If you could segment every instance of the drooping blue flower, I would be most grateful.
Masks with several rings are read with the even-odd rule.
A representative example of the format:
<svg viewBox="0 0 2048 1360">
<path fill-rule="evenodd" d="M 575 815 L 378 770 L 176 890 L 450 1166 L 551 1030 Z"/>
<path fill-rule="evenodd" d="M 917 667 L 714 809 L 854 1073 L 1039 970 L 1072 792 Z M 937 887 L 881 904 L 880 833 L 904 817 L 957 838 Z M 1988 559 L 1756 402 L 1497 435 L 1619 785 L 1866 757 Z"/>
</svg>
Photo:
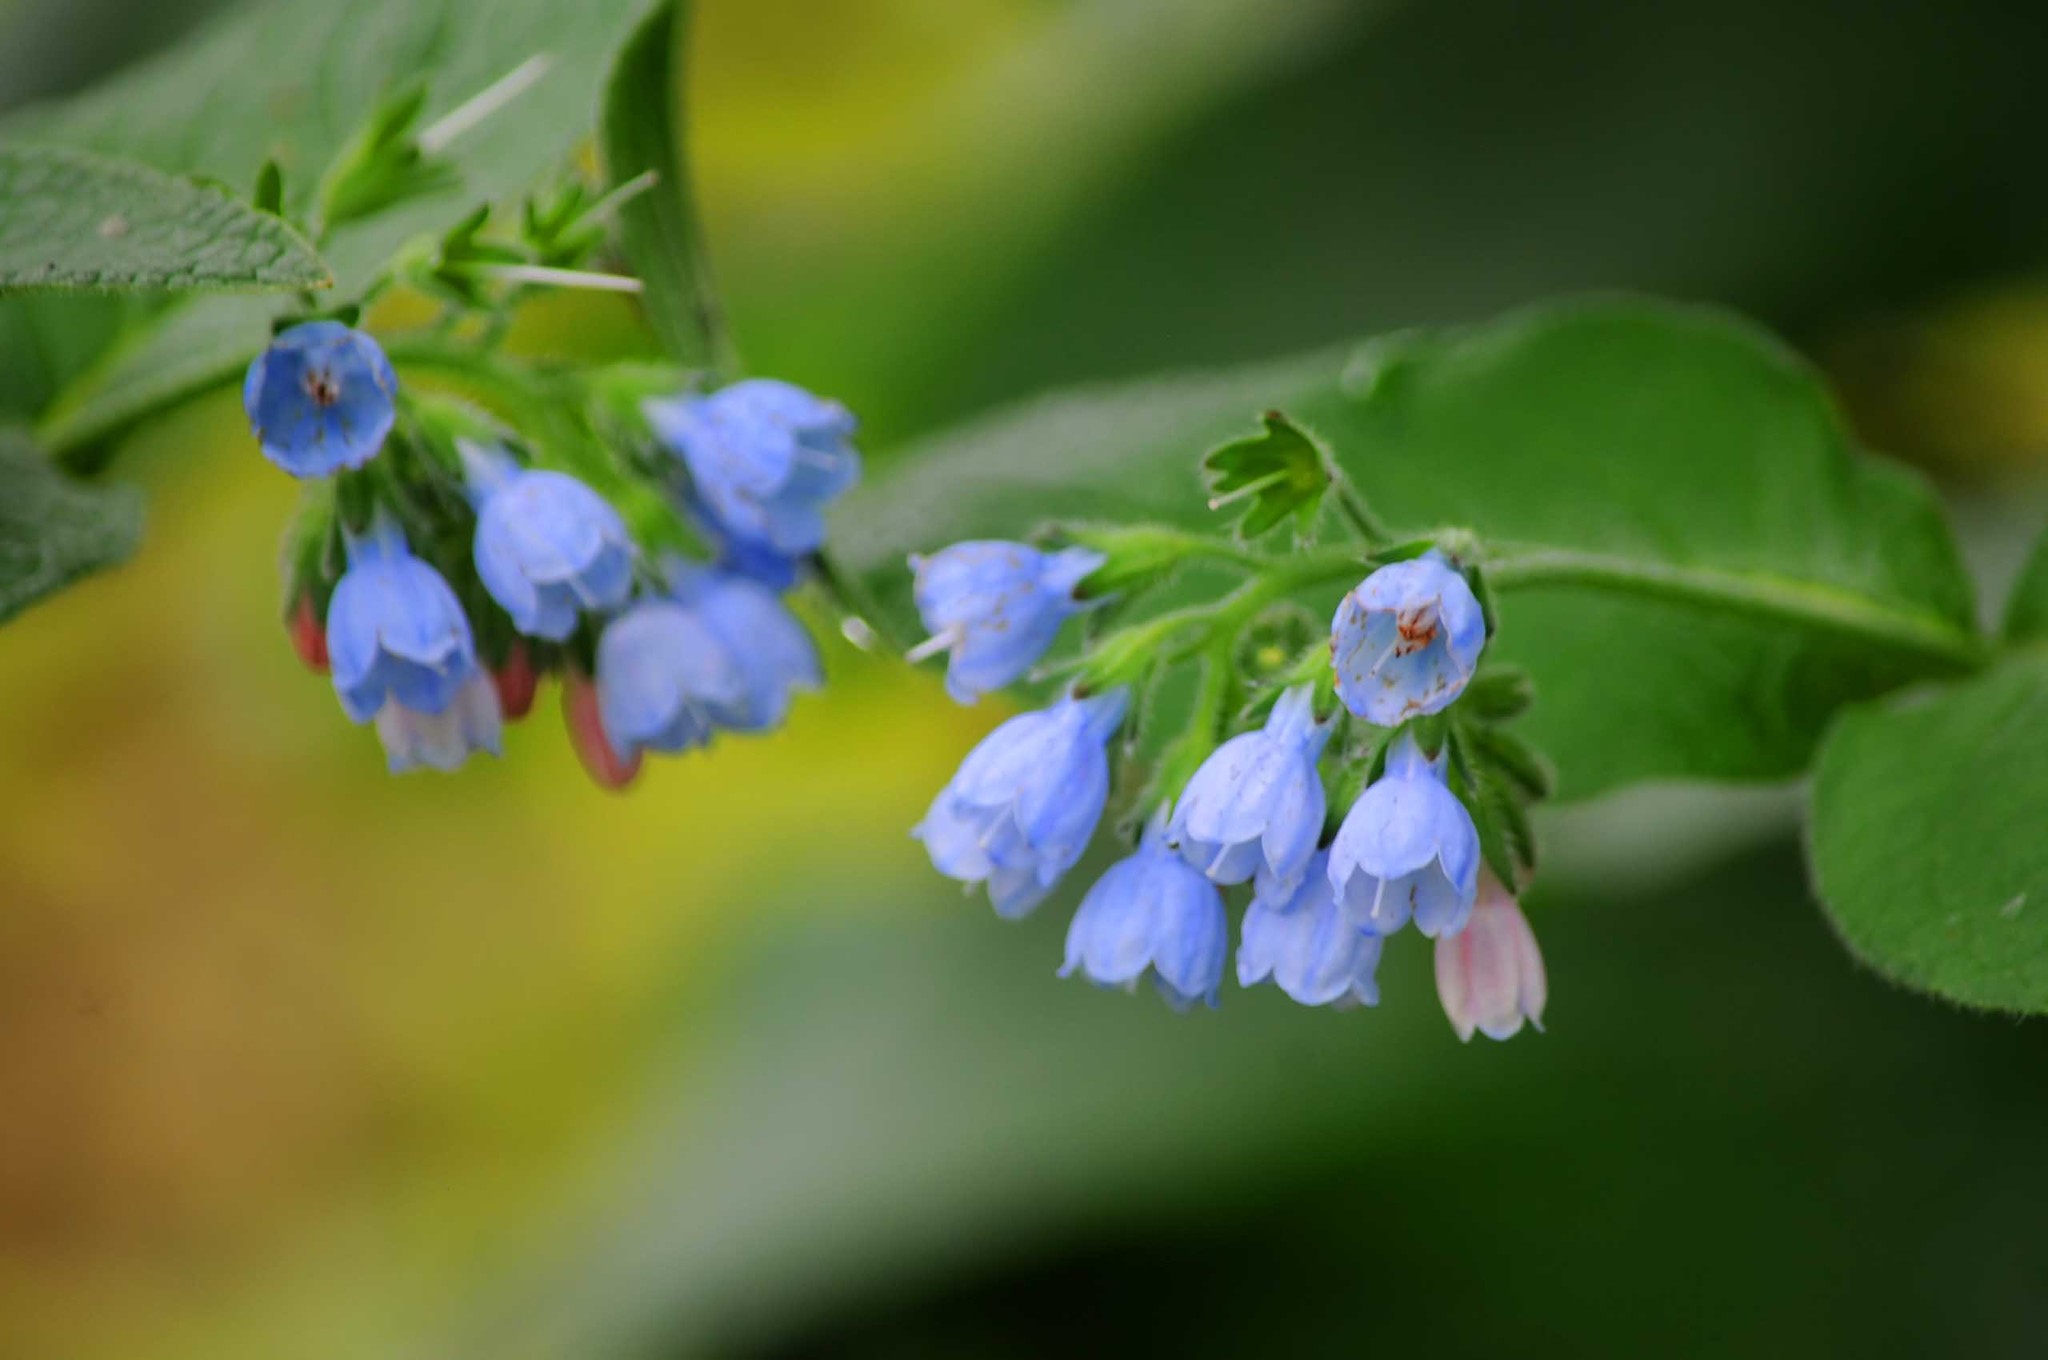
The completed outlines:
<svg viewBox="0 0 2048 1360">
<path fill-rule="evenodd" d="M 496 687 L 488 676 L 479 672 L 462 685 L 448 708 L 439 714 L 418 712 L 391 698 L 377 713 L 374 725 L 385 750 L 390 773 L 401 774 L 422 767 L 448 772 L 458 769 L 473 752 L 486 751 L 495 756 L 502 755 L 502 714 Z"/>
<path fill-rule="evenodd" d="M 1149 825 L 1137 852 L 1112 866 L 1088 891 L 1069 928 L 1061 977 L 1080 973 L 1099 986 L 1133 989 L 1149 969 L 1160 993 L 1179 1010 L 1201 1002 L 1215 1007 L 1228 945 L 1228 926 L 1222 897 L 1216 886 L 1177 855 L 1168 844 L 1162 815 Z"/>
<path fill-rule="evenodd" d="M 328 610 L 327 639 L 332 681 L 348 716 L 357 723 L 370 722 L 389 700 L 417 713 L 437 715 L 447 712 L 462 686 L 479 672 L 470 624 L 453 590 L 437 570 L 411 553 L 402 529 L 381 509 L 365 535 L 347 535 L 349 566 L 336 587 Z"/>
<path fill-rule="evenodd" d="M 922 840 L 937 870 L 968 885 L 985 883 L 997 914 L 1014 919 L 1025 915 L 1038 905 L 1082 854 L 1103 812 L 1110 782 L 1106 744 L 1122 722 L 1129 695 L 1120 689 L 1085 699 L 1065 698 L 1050 708 L 1012 718 L 993 731 L 969 755 L 912 834 Z"/>
<path fill-rule="evenodd" d="M 1473 905 L 1481 856 L 1477 832 L 1469 812 L 1444 782 L 1440 761 L 1432 762 L 1405 732 L 1389 750 L 1384 777 L 1366 789 L 1347 815 L 1330 849 L 1328 874 L 1343 910 L 1363 929 L 1379 935 L 1391 934 L 1413 917 L 1419 931 L 1432 938 L 1454 935 L 1465 926 Z"/>
<path fill-rule="evenodd" d="M 1075 588 L 1107 560 L 1102 554 L 1079 547 L 1049 554 L 1017 542 L 968 540 L 927 557 L 911 556 L 916 604 L 930 638 L 910 654 L 913 661 L 950 651 L 946 686 L 955 701 L 970 705 L 986 692 L 1002 688 L 1021 678 L 1045 653 L 1065 619 L 1085 606 L 1074 600 Z"/>
<path fill-rule="evenodd" d="M 803 576 L 803 559 L 779 552 L 766 544 L 722 533 L 716 524 L 706 521 L 698 525 L 716 544 L 718 567 L 755 581 L 775 592 L 785 592 L 793 588 Z"/>
<path fill-rule="evenodd" d="M 1337 691 L 1351 712 L 1376 725 L 1393 728 L 1409 718 L 1439 712 L 1459 697 L 1473 676 L 1486 640 L 1483 612 L 1466 579 L 1433 550 L 1421 558 L 1380 567 L 1340 603 L 1333 622 L 1332 649 Z"/>
<path fill-rule="evenodd" d="M 737 711 L 746 698 L 746 683 L 725 646 L 695 612 L 671 599 L 642 599 L 608 625 L 599 639 L 595 664 L 598 705 L 603 732 L 620 760 L 630 762 L 645 750 L 674 753 L 709 744 L 715 725 L 714 710 Z"/>
<path fill-rule="evenodd" d="M 705 567 L 672 559 L 666 566 L 673 598 L 693 612 L 725 650 L 741 683 L 736 702 L 707 701 L 706 710 L 717 725 L 737 731 L 760 732 L 782 726 L 795 692 L 819 690 L 824 680 L 818 656 L 808 632 L 773 591 L 757 581 L 723 569 Z"/>
<path fill-rule="evenodd" d="M 318 478 L 363 465 L 377 454 L 394 424 L 397 377 L 387 357 L 371 336 L 334 321 L 317 321 L 294 326 L 279 335 L 248 367 L 243 392 L 245 411 L 265 456 L 296 478 Z"/>
<path fill-rule="evenodd" d="M 687 465 L 696 495 L 723 532 L 793 558 L 816 551 L 824 541 L 823 508 L 857 481 L 861 463 L 850 441 L 858 423 L 844 407 L 781 381 L 754 378 L 709 394 L 646 402 L 644 412 L 657 437 Z"/>
<path fill-rule="evenodd" d="M 633 542 L 618 511 L 582 481 L 557 471 L 522 469 L 504 452 L 466 443 L 461 445 L 471 496 L 479 511 L 473 554 L 482 584 L 524 635 L 562 642 L 574 633 L 581 610 L 616 610 L 632 593 Z"/>
<path fill-rule="evenodd" d="M 1375 975 L 1382 948 L 1381 938 L 1362 929 L 1337 904 L 1324 852 L 1316 852 L 1305 875 L 1289 889 L 1261 873 L 1253 900 L 1244 916 L 1236 969 L 1241 985 L 1249 987 L 1270 978 L 1290 997 L 1304 1005 L 1378 1005 L 1379 995 Z"/>
<path fill-rule="evenodd" d="M 1301 880 L 1322 832 L 1327 799 L 1316 767 L 1331 728 L 1314 720 L 1311 686 L 1289 689 L 1276 703 L 1264 729 L 1230 738 L 1205 761 L 1179 797 L 1169 836 L 1189 862 L 1219 884 L 1237 884 L 1264 872 L 1286 887 Z"/>
</svg>

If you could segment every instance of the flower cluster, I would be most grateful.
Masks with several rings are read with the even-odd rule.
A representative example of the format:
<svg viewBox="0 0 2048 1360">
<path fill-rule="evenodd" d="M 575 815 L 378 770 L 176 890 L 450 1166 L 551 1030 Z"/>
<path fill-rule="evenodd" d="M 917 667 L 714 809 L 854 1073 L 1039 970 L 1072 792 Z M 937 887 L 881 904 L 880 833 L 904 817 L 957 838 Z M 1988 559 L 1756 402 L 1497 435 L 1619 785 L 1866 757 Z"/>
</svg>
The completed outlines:
<svg viewBox="0 0 2048 1360">
<path fill-rule="evenodd" d="M 1136 810 L 1145 818 L 1134 853 L 1110 866 L 1086 892 L 1069 930 L 1062 974 L 1128 990 L 1147 977 L 1176 1008 L 1217 1003 L 1230 943 L 1224 890 L 1250 884 L 1235 956 L 1241 986 L 1270 982 L 1305 1006 L 1378 1004 L 1377 966 L 1386 941 L 1409 925 L 1435 942 L 1440 997 L 1457 1033 L 1505 1038 L 1540 1018 L 1546 993 L 1540 955 L 1516 900 L 1493 870 L 1481 824 L 1519 816 L 1515 799 L 1488 801 L 1490 753 L 1516 749 L 1489 724 L 1511 706 L 1489 691 L 1473 714 L 1452 711 L 1473 685 L 1489 635 L 1488 615 L 1464 567 L 1426 544 L 1395 560 L 1338 558 L 1372 567 L 1337 607 L 1329 631 L 1270 683 L 1264 719 L 1228 736 L 1234 670 L 1209 685 L 1176 749 L 1197 753 L 1177 779 L 1170 755 Z M 1145 744 L 1132 726 L 1133 693 L 1181 657 L 1203 651 L 1213 667 L 1230 665 L 1228 644 L 1246 612 L 1225 605 L 1165 612 L 1062 667 L 1075 681 L 1050 707 L 1007 720 L 974 749 L 915 831 L 940 873 L 986 890 L 1000 916 L 1027 915 L 1081 859 L 1108 806 L 1114 763 Z M 966 542 L 912 561 L 916 603 L 930 637 L 912 659 L 948 652 L 947 690 L 962 703 L 1023 678 L 1044 660 L 1065 620 L 1097 601 L 1094 586 L 1133 578 L 1090 546 L 1050 552 L 1015 542 Z M 1525 835 L 1500 860 L 1527 860 Z M 1291 580 L 1274 558 L 1269 580 Z"/>
<path fill-rule="evenodd" d="M 783 598 L 824 542 L 823 509 L 859 477 L 853 419 L 845 409 L 779 381 L 746 380 L 713 392 L 651 397 L 636 409 L 615 450 L 593 440 L 597 461 L 563 468 L 477 411 L 402 396 L 392 363 L 371 336 L 332 320 L 290 327 L 248 369 L 244 407 L 265 457 L 313 487 L 289 562 L 287 631 L 303 661 L 330 676 L 347 717 L 376 728 L 392 771 L 457 768 L 476 751 L 501 752 L 503 725 L 529 713 L 543 675 L 560 675 L 570 739 L 594 780 L 612 789 L 631 782 L 647 752 L 675 753 L 706 745 L 717 731 L 763 733 L 784 723 L 794 694 L 822 684 L 818 652 Z M 716 548 L 711 561 L 686 556 L 687 525 Z M 651 510 L 629 521 L 619 496 Z M 593 471 L 616 493 L 609 497 L 592 486 Z"/>
</svg>

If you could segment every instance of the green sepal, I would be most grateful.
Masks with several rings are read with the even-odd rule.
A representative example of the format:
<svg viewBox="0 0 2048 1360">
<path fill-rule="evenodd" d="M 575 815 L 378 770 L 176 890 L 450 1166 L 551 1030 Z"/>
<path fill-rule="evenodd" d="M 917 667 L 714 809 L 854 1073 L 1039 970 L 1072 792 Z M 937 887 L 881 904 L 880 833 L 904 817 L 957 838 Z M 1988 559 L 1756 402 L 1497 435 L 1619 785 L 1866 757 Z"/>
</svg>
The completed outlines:
<svg viewBox="0 0 2048 1360">
<path fill-rule="evenodd" d="M 1214 546 L 1212 541 L 1187 531 L 1166 526 L 1139 523 L 1126 525 L 1086 524 L 1056 526 L 1046 537 L 1099 553 L 1107 559 L 1102 566 L 1085 578 L 1075 592 L 1078 599 L 1097 599 L 1114 594 L 1132 595 L 1167 581 L 1184 563 Z"/>
<path fill-rule="evenodd" d="M 1326 795 L 1325 842 L 1334 836 L 1348 813 L 1364 790 L 1384 774 L 1387 751 L 1397 730 L 1378 727 L 1353 718 L 1343 711 L 1338 720 L 1341 725 L 1318 767 Z"/>
<path fill-rule="evenodd" d="M 1139 627 L 1112 632 L 1101 638 L 1086 655 L 1042 669 L 1039 678 L 1069 676 L 1078 693 L 1095 693 L 1120 686 L 1138 686 L 1146 682 L 1162 659 L 1157 641 L 1146 629 Z"/>
<path fill-rule="evenodd" d="M 318 615 L 324 618 L 329 597 L 345 565 L 339 529 L 334 479 L 318 479 L 304 483 L 300 503 L 285 534 L 281 574 L 285 583 L 283 606 L 287 617 L 301 596 L 311 596 Z"/>
<path fill-rule="evenodd" d="M 1512 890 L 1519 888 L 1533 868 L 1536 854 L 1534 834 L 1523 801 L 1472 750 L 1467 733 L 1454 724 L 1448 734 L 1450 786 L 1465 804 L 1473 818 L 1485 862 L 1497 877 Z"/>
<path fill-rule="evenodd" d="M 1555 773 L 1550 763 L 1519 737 L 1500 728 L 1477 727 L 1468 729 L 1465 734 L 1477 757 L 1495 770 L 1527 799 L 1538 801 L 1551 797 L 1555 789 Z"/>
<path fill-rule="evenodd" d="M 604 224 L 591 211 L 601 200 L 594 200 L 584 185 L 573 181 L 555 192 L 530 195 L 524 202 L 521 214 L 521 242 L 534 262 L 548 267 L 573 268 L 584 262 L 602 246 L 605 235 Z"/>
<path fill-rule="evenodd" d="M 317 199 L 317 220 L 323 232 L 348 221 L 365 218 L 399 202 L 450 189 L 460 182 L 459 173 L 451 163 L 422 155 L 414 131 L 428 95 L 425 83 L 415 80 L 395 91 L 378 105 L 362 129 L 342 149 L 321 179 Z"/>
<path fill-rule="evenodd" d="M 1535 696 L 1533 683 L 1527 672 L 1518 667 L 1485 667 L 1473 678 L 1458 702 L 1461 713 L 1481 722 L 1500 723 L 1519 717 L 1531 707 Z"/>
<path fill-rule="evenodd" d="M 1329 456 L 1322 446 L 1281 411 L 1268 411 L 1262 418 L 1263 432 L 1216 447 L 1203 458 L 1202 465 L 1211 510 L 1246 501 L 1233 530 L 1245 542 L 1256 538 L 1293 516 L 1297 541 L 1309 538 L 1323 498 L 1332 481 Z"/>
</svg>

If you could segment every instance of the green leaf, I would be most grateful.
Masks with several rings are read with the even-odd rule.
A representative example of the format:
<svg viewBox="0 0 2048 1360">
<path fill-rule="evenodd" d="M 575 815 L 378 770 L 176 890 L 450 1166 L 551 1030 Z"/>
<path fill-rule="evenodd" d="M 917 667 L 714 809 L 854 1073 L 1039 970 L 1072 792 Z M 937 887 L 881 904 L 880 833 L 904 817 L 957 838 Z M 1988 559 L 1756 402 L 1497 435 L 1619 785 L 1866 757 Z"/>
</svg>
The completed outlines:
<svg viewBox="0 0 2048 1360">
<path fill-rule="evenodd" d="M 2013 642 L 2032 642 L 2048 638 L 2048 532 L 2044 534 L 2037 542 L 2008 602 L 2004 622 L 2004 635 Z"/>
<path fill-rule="evenodd" d="M 646 9 L 647 0 L 589 0 L 570 6 L 550 0 L 270 0 L 244 5 L 197 32 L 189 41 L 71 99 L 24 109 L 0 121 L 0 137 L 60 144 L 128 157 L 174 173 L 204 175 L 230 184 L 252 184 L 267 161 L 278 165 L 286 208 L 301 219 L 310 212 L 325 170 L 351 141 L 363 135 L 393 93 L 418 84 L 427 91 L 421 120 L 429 125 L 538 55 L 547 59 L 540 79 L 451 143 L 444 153 L 458 174 L 448 187 L 340 226 L 322 244 L 342 297 L 354 295 L 413 237 L 442 235 L 481 201 L 505 201 L 567 164 L 594 125 L 613 49 Z M 251 323 L 245 299 L 191 299 L 130 327 L 121 353 L 184 356 L 187 337 L 204 337 L 203 358 L 179 359 L 175 383 L 154 367 L 104 356 L 39 433 L 52 454 L 72 454 L 157 408 L 229 379 L 266 343 L 272 307 Z M 159 341 L 144 333 L 159 325 L 174 331 Z M 223 337 L 239 331 L 241 344 L 229 347 Z"/>
<path fill-rule="evenodd" d="M 626 43 L 611 73 L 604 104 L 602 142 L 608 176 L 615 190 L 646 174 L 655 177 L 652 187 L 629 198 L 618 210 L 620 237 L 627 258 L 645 286 L 643 301 L 651 325 L 667 351 L 680 362 L 696 367 L 731 369 L 732 357 L 691 192 L 686 141 L 681 123 L 687 27 L 685 0 L 662 0 Z"/>
<path fill-rule="evenodd" d="M 127 559 L 140 537 L 142 518 L 140 496 L 130 488 L 87 487 L 67 480 L 18 432 L 0 431 L 0 622 L 84 576 Z"/>
<path fill-rule="evenodd" d="M 109 440 L 146 415 L 235 380 L 270 337 L 271 323 L 286 303 L 268 297 L 226 297 L 195 300 L 172 308 L 134 328 L 62 389 L 42 416 L 35 435 L 39 444 L 76 471 L 95 467 Z"/>
<path fill-rule="evenodd" d="M 1484 722 L 1505 722 L 1523 716 L 1535 700 L 1534 686 L 1525 672 L 1505 667 L 1488 667 L 1477 674 L 1469 684 L 1461 702 L 1461 711 Z"/>
<path fill-rule="evenodd" d="M 31 293 L 0 298 L 0 351 L 7 359 L 0 367 L 0 423 L 30 424 L 49 405 L 57 393 L 93 364 L 117 336 L 136 295 Z"/>
<path fill-rule="evenodd" d="M 283 194 L 282 173 L 275 161 L 266 159 L 259 170 L 256 183 L 252 196 L 252 203 L 259 211 L 275 215 L 283 213 Z"/>
<path fill-rule="evenodd" d="M 143 165 L 55 147 L 0 147 L 0 291 L 247 290 L 299 290 L 329 286 L 331 279 L 315 250 L 286 223 L 244 204 L 216 188 L 171 176 Z"/>
<path fill-rule="evenodd" d="M 2048 1014 L 2048 837 L 2042 834 L 2043 809 L 2048 807 L 2048 655 L 2034 651 L 2012 655 L 1987 674 L 1910 703 L 1858 707 L 1842 715 L 1822 750 L 1813 792 L 1809 854 L 1817 891 L 1846 945 L 1873 968 L 1903 984 L 1977 1007 Z"/>
<path fill-rule="evenodd" d="M 1924 676 L 1959 673 L 1981 660 L 1967 580 L 1937 502 L 1914 475 L 1856 454 L 1815 375 L 1771 337 L 1724 313 L 1641 300 L 1603 299 L 1541 306 L 1474 329 L 1412 333 L 1240 371 L 1173 378 L 1043 400 L 918 448 L 852 495 L 834 527 L 845 560 L 872 573 L 872 592 L 898 610 L 907 607 L 902 554 L 1062 516 L 1201 522 L 1202 506 L 1185 492 L 1187 465 L 1254 411 L 1284 407 L 1318 432 L 1382 517 L 1406 530 L 1469 525 L 1495 553 L 1486 576 L 1501 598 L 1502 623 L 1489 659 L 1525 668 L 1543 697 L 1518 732 L 1554 760 L 1568 799 L 1659 776 L 1770 780 L 1801 772 L 1835 709 Z M 1311 602 L 1333 608 L 1341 580 Z"/>
<path fill-rule="evenodd" d="M 1262 433 L 1222 444 L 1204 457 L 1202 465 L 1212 511 L 1233 503 L 1246 502 L 1235 529 L 1242 539 L 1253 540 L 1292 515 L 1296 518 L 1296 538 L 1306 538 L 1330 481 L 1326 452 L 1284 413 L 1271 410 L 1264 415 Z"/>
</svg>

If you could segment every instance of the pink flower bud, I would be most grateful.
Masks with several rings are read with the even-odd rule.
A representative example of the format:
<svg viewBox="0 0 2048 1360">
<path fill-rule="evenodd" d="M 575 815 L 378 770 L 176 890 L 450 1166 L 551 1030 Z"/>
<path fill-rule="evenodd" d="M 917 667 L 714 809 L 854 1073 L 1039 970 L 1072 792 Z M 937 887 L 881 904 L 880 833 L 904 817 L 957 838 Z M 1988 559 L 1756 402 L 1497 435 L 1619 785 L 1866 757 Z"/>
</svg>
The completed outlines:
<svg viewBox="0 0 2048 1360">
<path fill-rule="evenodd" d="M 1476 1029 L 1494 1040 L 1505 1040 L 1519 1032 L 1525 1019 L 1539 1030 L 1547 993 L 1544 964 L 1534 935 L 1514 897 L 1488 872 L 1482 876 L 1474 910 L 1463 932 L 1436 941 L 1436 976 L 1441 1003 L 1461 1041 L 1468 1041 Z"/>
<path fill-rule="evenodd" d="M 498 694 L 504 721 L 515 721 L 525 718 L 532 709 L 536 694 L 538 679 L 529 650 L 524 642 L 514 640 L 504 662 L 494 672 L 492 678 Z"/>
<path fill-rule="evenodd" d="M 315 673 L 326 674 L 330 668 L 325 628 L 317 613 L 311 594 L 299 594 L 287 622 L 288 633 L 295 652 L 304 664 Z"/>
<path fill-rule="evenodd" d="M 636 752 L 629 760 L 620 757 L 604 731 L 596 687 L 588 676 L 572 670 L 566 673 L 563 691 L 564 716 L 573 745 L 586 771 L 595 783 L 606 790 L 621 790 L 634 781 L 641 768 L 641 755 Z"/>
</svg>

